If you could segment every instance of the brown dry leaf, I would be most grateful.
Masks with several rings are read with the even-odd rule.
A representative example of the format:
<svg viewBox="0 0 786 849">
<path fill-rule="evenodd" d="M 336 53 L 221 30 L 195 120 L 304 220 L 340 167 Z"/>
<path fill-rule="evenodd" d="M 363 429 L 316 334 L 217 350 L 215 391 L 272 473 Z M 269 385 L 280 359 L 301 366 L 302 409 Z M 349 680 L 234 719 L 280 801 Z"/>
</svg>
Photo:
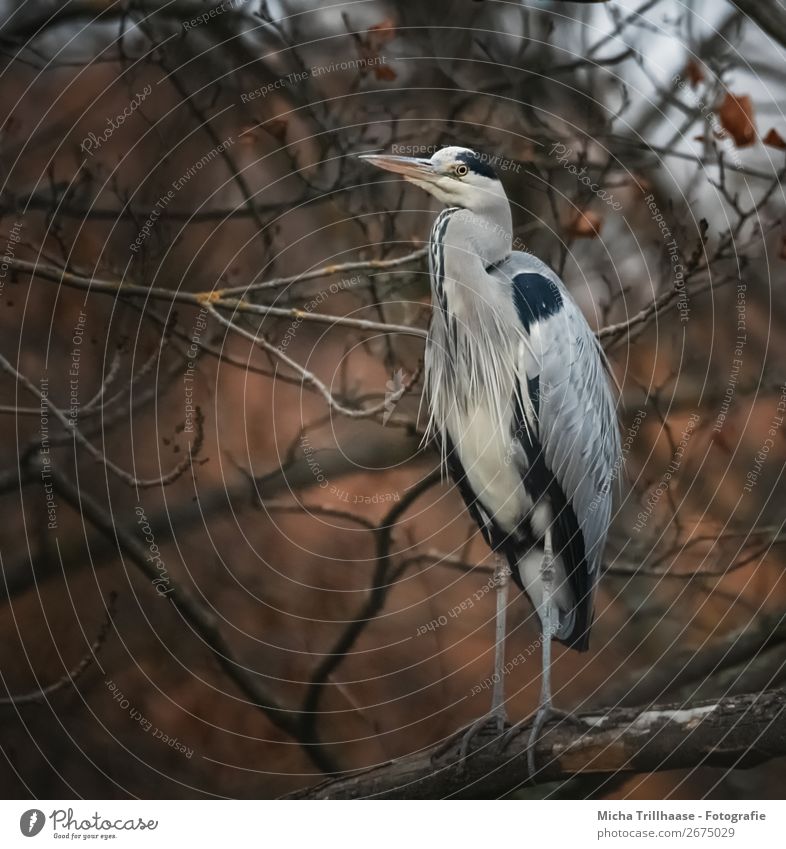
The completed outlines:
<svg viewBox="0 0 786 849">
<path fill-rule="evenodd" d="M 751 97 L 747 95 L 735 95 L 728 91 L 717 112 L 721 125 L 732 137 L 738 148 L 750 145 L 755 141 L 757 133 L 753 117 L 753 109 Z"/>
<path fill-rule="evenodd" d="M 288 119 L 277 118 L 266 122 L 264 126 L 265 130 L 271 134 L 274 138 L 283 143 L 286 138 L 286 134 L 288 126 Z"/>
<path fill-rule="evenodd" d="M 365 37 L 358 37 L 360 57 L 367 63 L 373 66 L 373 73 L 377 80 L 391 81 L 397 79 L 397 73 L 385 64 L 385 60 L 379 56 L 382 48 L 396 36 L 396 28 L 394 20 L 389 17 L 370 27 L 367 31 Z M 367 69 L 363 68 L 360 75 L 366 75 Z"/>
<path fill-rule="evenodd" d="M 397 75 L 394 69 L 387 65 L 376 65 L 374 68 L 374 75 L 377 80 L 386 81 L 392 81 L 396 79 Z"/>
<path fill-rule="evenodd" d="M 379 23 L 371 26 L 368 31 L 369 41 L 378 46 L 384 45 L 395 38 L 396 34 L 396 30 L 395 21 L 389 17 Z"/>
<path fill-rule="evenodd" d="M 786 150 L 786 140 L 772 127 L 763 138 L 762 140 L 765 145 L 782 150 Z"/>
<path fill-rule="evenodd" d="M 597 213 L 587 210 L 583 210 L 578 212 L 569 222 L 566 228 L 567 235 L 576 238 L 594 238 L 599 235 L 603 224 L 603 219 Z"/>
<path fill-rule="evenodd" d="M 693 58 L 690 58 L 683 71 L 683 75 L 689 82 L 692 88 L 696 88 L 705 78 L 704 68 L 698 61 Z"/>
</svg>

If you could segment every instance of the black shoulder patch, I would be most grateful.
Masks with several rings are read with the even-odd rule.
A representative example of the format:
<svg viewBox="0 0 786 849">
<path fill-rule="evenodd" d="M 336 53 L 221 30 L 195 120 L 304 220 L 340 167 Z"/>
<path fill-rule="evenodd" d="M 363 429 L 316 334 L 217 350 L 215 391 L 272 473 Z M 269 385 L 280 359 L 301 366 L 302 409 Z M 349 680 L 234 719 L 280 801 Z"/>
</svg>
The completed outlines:
<svg viewBox="0 0 786 849">
<path fill-rule="evenodd" d="M 562 295 L 555 283 L 543 275 L 536 273 L 518 273 L 513 279 L 513 289 L 514 301 L 520 320 L 527 331 L 536 322 L 547 318 L 558 313 L 562 307 L 563 303 Z"/>
<path fill-rule="evenodd" d="M 460 161 L 467 165 L 472 172 L 490 179 L 494 180 L 498 179 L 497 174 L 486 159 L 474 152 L 462 152 L 455 157 Z"/>
</svg>

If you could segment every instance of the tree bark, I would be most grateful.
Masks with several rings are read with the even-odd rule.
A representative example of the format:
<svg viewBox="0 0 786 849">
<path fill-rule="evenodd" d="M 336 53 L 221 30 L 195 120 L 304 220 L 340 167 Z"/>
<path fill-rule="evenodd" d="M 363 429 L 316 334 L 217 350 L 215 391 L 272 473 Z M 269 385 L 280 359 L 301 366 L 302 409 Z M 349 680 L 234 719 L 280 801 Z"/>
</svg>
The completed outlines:
<svg viewBox="0 0 786 849">
<path fill-rule="evenodd" d="M 623 708 L 579 714 L 576 721 L 557 720 L 547 725 L 537 743 L 535 784 L 565 779 L 578 774 L 646 773 L 703 766 L 747 768 L 786 754 L 786 690 L 775 690 L 686 705 L 670 705 L 647 708 Z M 513 731 L 502 748 L 496 741 L 482 740 L 462 764 L 458 754 L 460 736 L 450 742 L 347 777 L 331 780 L 291 795 L 295 798 L 443 798 L 447 797 L 490 798 L 502 796 L 528 783 L 526 756 L 529 728 L 529 722 Z"/>
</svg>

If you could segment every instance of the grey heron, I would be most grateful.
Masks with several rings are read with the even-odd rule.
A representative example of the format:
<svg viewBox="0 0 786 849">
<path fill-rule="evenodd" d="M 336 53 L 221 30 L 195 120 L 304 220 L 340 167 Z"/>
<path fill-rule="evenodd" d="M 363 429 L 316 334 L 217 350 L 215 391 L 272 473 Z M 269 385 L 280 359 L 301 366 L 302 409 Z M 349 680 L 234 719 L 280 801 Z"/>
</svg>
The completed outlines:
<svg viewBox="0 0 786 849">
<path fill-rule="evenodd" d="M 619 428 L 604 354 L 586 319 L 556 272 L 530 253 L 512 251 L 512 215 L 506 192 L 488 160 L 469 148 L 445 147 L 429 158 L 363 154 L 361 158 L 420 187 L 447 206 L 437 217 L 430 235 L 431 318 L 425 354 L 428 432 L 441 445 L 442 457 L 489 547 L 498 553 L 495 670 L 491 713 L 468 730 L 464 743 L 488 723 L 502 736 L 507 724 L 503 680 L 508 574 L 528 596 L 540 620 L 543 664 L 540 699 L 529 742 L 529 771 L 534 774 L 534 746 L 543 725 L 553 714 L 550 675 L 552 637 L 577 651 L 587 651 L 593 616 L 593 599 L 612 511 L 611 483 L 621 460 Z"/>
</svg>

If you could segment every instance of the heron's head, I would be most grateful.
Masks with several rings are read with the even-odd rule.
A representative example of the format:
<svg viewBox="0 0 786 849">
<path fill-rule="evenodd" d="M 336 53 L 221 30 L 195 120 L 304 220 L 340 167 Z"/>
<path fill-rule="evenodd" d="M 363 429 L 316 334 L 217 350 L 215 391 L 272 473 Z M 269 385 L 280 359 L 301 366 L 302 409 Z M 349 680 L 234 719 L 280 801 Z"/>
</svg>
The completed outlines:
<svg viewBox="0 0 786 849">
<path fill-rule="evenodd" d="M 408 181 L 430 193 L 444 204 L 460 207 L 479 212 L 499 203 L 501 197 L 507 203 L 503 187 L 494 170 L 489 163 L 489 158 L 467 148 L 451 146 L 439 150 L 430 158 L 417 158 L 389 155 L 366 154 L 360 157 L 379 168 L 401 175 Z"/>
</svg>

